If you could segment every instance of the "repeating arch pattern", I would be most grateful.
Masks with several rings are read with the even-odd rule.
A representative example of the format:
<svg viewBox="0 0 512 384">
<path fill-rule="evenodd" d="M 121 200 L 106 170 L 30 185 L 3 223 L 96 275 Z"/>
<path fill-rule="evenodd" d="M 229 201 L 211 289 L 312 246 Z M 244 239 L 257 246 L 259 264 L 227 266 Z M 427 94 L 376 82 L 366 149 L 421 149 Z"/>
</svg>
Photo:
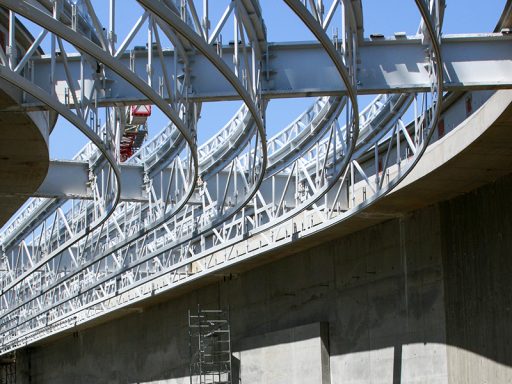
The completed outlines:
<svg viewBox="0 0 512 384">
<path fill-rule="evenodd" d="M 286 4 L 315 36 L 334 67 L 346 93 L 318 98 L 307 110 L 276 135 L 267 139 L 264 114 L 268 101 L 262 97 L 262 86 L 268 52 L 263 12 L 257 0 L 224 1 L 225 10 L 212 26 L 208 0 L 200 10 L 195 1 L 138 0 L 140 16 L 122 42 L 116 45 L 115 18 L 110 12 L 110 26 L 104 28 L 90 0 L 81 2 L 57 1 L 52 9 L 36 1 L 0 0 L 1 6 L 43 28 L 22 56 L 15 59 L 0 49 L 0 76 L 69 120 L 93 141 L 76 158 L 90 163 L 90 173 L 101 198 L 70 203 L 64 199 L 33 199 L 2 234 L 2 262 L 7 272 L 1 276 L 0 309 L 0 352 L 7 352 L 234 264 L 353 216 L 394 189 L 415 166 L 435 132 L 442 111 L 443 82 L 441 42 L 442 0 L 416 0 L 431 87 L 427 92 L 379 95 L 365 108 L 359 111 L 357 69 L 362 27 L 362 10 L 360 1 L 337 0 L 312 2 L 285 0 Z M 171 121 L 160 133 L 134 153 L 126 163 L 144 170 L 145 201 L 120 201 L 122 170 L 118 147 L 129 113 L 124 105 L 102 105 L 96 100 L 108 79 L 103 76 L 107 67 L 140 93 L 147 103 L 157 106 Z M 196 134 L 202 103 L 190 101 L 193 53 L 200 52 L 214 71 L 236 91 L 243 104 L 236 114 L 203 145 L 197 147 Z M 30 81 L 30 63 L 46 37 L 51 38 L 51 71 L 62 61 L 65 95 L 60 95 L 53 71 L 48 93 Z M 146 27 L 147 46 L 141 55 L 130 48 L 136 35 Z M 88 94 L 80 76 L 90 66 L 98 75 Z M 69 45 L 80 53 L 80 73 L 74 71 Z M 221 43 L 229 24 L 234 42 L 230 45 Z M 173 44 L 173 64 L 170 68 L 165 43 Z M 326 31 L 335 25 L 343 35 L 330 38 Z M 105 125 L 94 121 L 104 107 Z M 142 59 L 146 69 L 141 72 L 134 63 Z M 103 181 L 101 171 L 113 174 Z M 104 4 L 115 10 L 115 0 Z M 121 59 L 129 56 L 127 67 Z M 411 122 L 402 121 L 409 115 Z"/>
</svg>

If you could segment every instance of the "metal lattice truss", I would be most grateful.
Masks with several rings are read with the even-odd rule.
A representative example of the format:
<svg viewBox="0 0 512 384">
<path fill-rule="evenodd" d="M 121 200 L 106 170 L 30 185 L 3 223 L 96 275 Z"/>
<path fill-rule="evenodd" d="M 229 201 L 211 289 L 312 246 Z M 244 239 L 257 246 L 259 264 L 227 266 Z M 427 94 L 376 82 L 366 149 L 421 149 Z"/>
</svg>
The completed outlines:
<svg viewBox="0 0 512 384">
<path fill-rule="evenodd" d="M 511 40 L 503 35 L 453 38 L 447 45 L 455 49 L 444 51 L 441 30 L 444 0 L 415 0 L 422 21 L 416 38 L 369 43 L 362 35 L 362 2 L 355 0 L 284 1 L 318 40 L 314 43 L 275 47 L 268 43 L 260 5 L 257 0 L 215 0 L 215 7 L 223 6 L 224 12 L 213 18 L 209 0 L 137 0 L 139 16 L 126 37 L 118 36 L 114 15 L 122 1 L 72 1 L 0 0 L 9 20 L 2 30 L 8 42 L 0 51 L 0 79 L 22 90 L 20 111 L 53 111 L 63 116 L 91 140 L 72 161 L 52 163 L 48 178 L 38 193 L 2 233 L 0 312 L 0 353 L 10 351 L 219 270 L 318 231 L 364 210 L 368 205 L 390 192 L 414 168 L 434 133 L 442 112 L 443 92 L 471 85 L 478 89 L 510 86 L 505 78 L 474 79 L 471 69 L 480 64 L 476 59 L 448 71 L 444 57 L 455 63 L 460 46 L 489 47 L 481 60 L 491 57 Z M 120 161 L 119 145 L 130 119 L 129 105 L 153 104 L 171 123 L 125 162 Z M 265 130 L 265 109 L 269 98 L 306 95 L 322 95 L 302 115 L 268 141 Z M 239 99 L 244 103 L 228 123 L 200 148 L 196 144 L 197 125 L 203 100 Z M 395 49 L 417 66 L 414 76 L 399 72 L 385 79 L 378 72 L 373 83 L 367 76 L 365 57 L 379 57 L 383 60 L 396 60 L 382 52 Z M 311 84 L 299 63 L 305 54 L 326 71 L 327 83 Z M 30 44 L 20 44 L 19 33 L 24 22 L 39 30 Z M 357 94 L 385 90 L 360 112 Z M 140 33 L 147 39 L 146 47 L 130 47 Z M 289 69 L 288 89 L 284 89 L 283 65 Z M 109 15 L 109 25 L 101 24 L 99 14 Z M 39 46 L 48 41 L 50 49 L 45 55 Z M 409 82 L 396 83 L 402 74 Z M 409 71 L 406 66 L 396 66 L 397 71 Z"/>
</svg>

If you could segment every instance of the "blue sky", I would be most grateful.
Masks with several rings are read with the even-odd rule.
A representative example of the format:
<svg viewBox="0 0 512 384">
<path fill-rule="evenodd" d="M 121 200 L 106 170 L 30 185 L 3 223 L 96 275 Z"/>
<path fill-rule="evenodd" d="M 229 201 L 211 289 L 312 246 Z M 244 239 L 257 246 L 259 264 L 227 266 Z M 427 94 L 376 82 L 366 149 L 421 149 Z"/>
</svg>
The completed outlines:
<svg viewBox="0 0 512 384">
<path fill-rule="evenodd" d="M 389 36 L 396 32 L 405 32 L 409 35 L 415 35 L 420 19 L 414 0 L 363 0 L 365 35 L 380 33 Z M 443 34 L 492 32 L 498 20 L 506 0 L 447 0 L 447 5 L 443 30 Z M 313 40 L 313 36 L 281 0 L 261 0 L 269 41 L 275 42 Z M 267 133 L 271 136 L 294 120 L 314 100 L 301 98 L 302 99 L 271 100 L 267 109 Z M 240 106 L 240 102 L 216 102 L 203 104 L 201 120 L 199 124 L 199 143 L 206 141 L 212 134 L 223 126 Z M 83 146 L 85 140 L 75 129 L 60 118 L 50 140 L 50 152 L 52 158 L 69 159 Z M 118 26 L 127 32 L 140 13 L 132 11 L 131 5 L 118 10 L 117 19 Z M 157 110 L 149 122 L 150 137 L 159 132 L 167 121 Z M 108 0 L 93 0 L 93 4 L 99 4 L 99 16 L 107 25 Z M 212 0 L 212 4 L 218 3 L 224 6 L 212 11 L 212 19 L 223 10 L 227 0 Z M 134 45 L 145 45 L 145 32 L 138 36 L 139 42 Z M 134 0 L 117 0 L 118 4 L 131 3 Z M 368 102 L 369 97 L 364 97 L 360 103 Z M 121 41 L 123 37 L 119 36 L 118 40 Z M 365 105 L 360 105 L 361 110 Z"/>
</svg>

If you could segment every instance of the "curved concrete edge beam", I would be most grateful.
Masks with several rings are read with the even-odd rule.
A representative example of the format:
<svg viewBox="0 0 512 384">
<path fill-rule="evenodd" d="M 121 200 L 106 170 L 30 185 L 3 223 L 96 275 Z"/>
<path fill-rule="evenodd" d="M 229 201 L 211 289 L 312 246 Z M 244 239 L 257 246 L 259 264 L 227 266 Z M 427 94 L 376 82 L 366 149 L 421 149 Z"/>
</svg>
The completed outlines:
<svg viewBox="0 0 512 384">
<path fill-rule="evenodd" d="M 488 131 L 501 117 L 512 103 L 512 90 L 502 90 L 495 93 L 489 100 L 451 132 L 441 139 L 429 145 L 423 156 L 416 166 L 411 172 L 396 189 L 395 192 L 400 190 L 412 184 L 442 167 L 464 151 L 472 144 Z M 490 152 L 488 156 L 493 156 Z"/>
<path fill-rule="evenodd" d="M 9 219 L 26 201 L 38 188 L 46 177 L 49 165 L 49 134 L 52 124 L 46 112 L 16 113 L 18 112 L 1 111 L 0 116 L 0 123 L 2 130 L 2 139 L 0 143 L 0 226 L 4 225 Z M 9 91 L 2 87 L 0 93 L 0 108 L 16 104 Z"/>
</svg>

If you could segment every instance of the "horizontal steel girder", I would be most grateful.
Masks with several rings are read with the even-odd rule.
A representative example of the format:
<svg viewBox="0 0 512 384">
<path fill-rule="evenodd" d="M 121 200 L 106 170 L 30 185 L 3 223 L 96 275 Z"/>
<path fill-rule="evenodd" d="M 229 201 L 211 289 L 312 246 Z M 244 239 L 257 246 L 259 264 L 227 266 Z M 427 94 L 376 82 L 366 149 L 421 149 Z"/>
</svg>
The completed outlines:
<svg viewBox="0 0 512 384">
<path fill-rule="evenodd" d="M 87 162 L 73 161 L 62 161 L 50 161 L 49 169 L 46 178 L 34 194 L 35 197 L 66 199 L 93 199 L 93 194 L 89 180 L 89 166 Z M 145 171 L 143 165 L 135 165 L 121 164 L 121 201 L 127 201 L 147 203 L 149 198 L 145 183 Z M 207 188 L 210 196 L 216 200 L 218 192 L 217 183 L 224 188 L 229 177 L 227 171 L 220 171 L 216 176 L 207 181 Z M 162 174 L 152 180 L 153 186 L 156 190 L 160 190 L 162 185 L 166 188 L 170 176 L 172 172 L 170 168 L 162 169 Z M 288 174 L 279 174 L 275 176 L 275 188 L 280 191 L 284 190 Z M 269 182 L 259 190 L 269 202 L 272 198 L 272 192 Z M 284 198 L 288 206 L 293 206 L 295 202 L 293 193 L 287 193 Z M 201 200 L 194 194 L 189 203 L 194 204 L 200 204 Z"/>
<path fill-rule="evenodd" d="M 331 60 L 319 44 L 315 42 L 270 44 L 262 74 L 262 94 L 264 99 L 345 94 L 346 90 Z M 457 35 L 444 37 L 442 41 L 442 51 L 444 66 L 445 91 L 476 89 L 496 89 L 512 87 L 512 36 L 499 34 Z M 431 86 L 428 70 L 428 48 L 417 38 L 368 40 L 359 46 L 358 73 L 358 94 L 397 93 L 412 91 L 429 91 Z M 204 56 L 196 52 L 191 57 L 192 84 L 188 92 L 188 98 L 192 100 L 211 101 L 240 99 L 232 87 Z M 103 105 L 148 103 L 147 98 L 112 71 L 105 67 L 105 77 L 97 73 L 97 68 L 85 67 L 83 85 L 86 96 L 96 80 L 101 80 L 96 87 L 98 104 Z M 142 78 L 147 77 L 147 51 L 144 47 L 120 58 L 128 68 L 131 60 L 135 72 Z M 35 58 L 33 69 L 34 83 L 46 89 L 50 75 L 51 61 L 49 57 Z M 57 58 L 56 72 L 57 94 L 61 101 L 69 105 L 73 101 L 66 84 L 66 76 L 62 59 Z M 68 58 L 70 71 L 76 83 L 77 98 L 81 98 L 80 57 L 78 53 Z M 153 86 L 156 91 L 161 91 L 158 79 L 162 77 L 161 65 L 153 64 Z M 232 46 L 225 46 L 223 50 L 223 59 L 232 66 Z M 174 51 L 164 51 L 165 66 L 174 66 Z M 27 98 L 23 108 L 28 109 L 43 107 L 39 102 Z"/>
<path fill-rule="evenodd" d="M 34 196 L 39 197 L 72 199 L 70 198 L 92 199 L 93 193 L 90 185 L 89 174 L 89 164 L 85 162 L 73 161 L 51 161 L 46 178 L 35 193 Z M 122 193 L 121 198 L 125 201 L 147 201 L 148 197 L 144 189 L 144 166 L 120 165 L 121 175 L 121 187 Z"/>
</svg>

